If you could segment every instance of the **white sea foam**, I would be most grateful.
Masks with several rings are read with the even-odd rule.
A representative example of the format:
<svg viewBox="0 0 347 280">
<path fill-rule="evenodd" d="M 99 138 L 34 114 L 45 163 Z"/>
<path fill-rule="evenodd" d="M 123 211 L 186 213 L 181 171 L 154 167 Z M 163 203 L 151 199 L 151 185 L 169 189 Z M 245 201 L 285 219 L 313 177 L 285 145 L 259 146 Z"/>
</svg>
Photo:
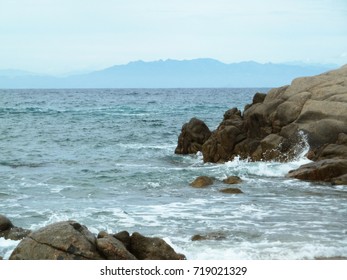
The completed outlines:
<svg viewBox="0 0 347 280">
<path fill-rule="evenodd" d="M 7 239 L 1 237 L 0 240 L 0 257 L 1 255 L 4 259 L 8 259 L 10 256 L 15 247 L 19 244 L 20 240 L 19 241 L 15 241 Z"/>
</svg>

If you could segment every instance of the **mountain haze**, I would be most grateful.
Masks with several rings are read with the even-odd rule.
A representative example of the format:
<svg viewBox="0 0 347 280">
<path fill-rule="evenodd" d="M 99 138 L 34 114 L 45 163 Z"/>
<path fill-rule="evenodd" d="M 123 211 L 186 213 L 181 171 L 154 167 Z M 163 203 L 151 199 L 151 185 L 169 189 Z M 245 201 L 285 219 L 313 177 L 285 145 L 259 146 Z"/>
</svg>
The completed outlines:
<svg viewBox="0 0 347 280">
<path fill-rule="evenodd" d="M 304 76 L 312 76 L 329 70 L 334 68 L 330 66 L 275 64 L 271 63 L 261 64 L 253 61 L 228 64 L 212 59 L 174 60 L 169 59 L 150 62 L 139 61 L 131 62 L 125 65 L 118 65 L 98 71 L 92 72 L 87 74 L 73 75 L 66 77 L 56 77 L 40 75 L 36 75 L 22 71 L 18 71 L 19 75 L 12 75 L 6 74 L 6 71 L 0 71 L 0 88 L 162 88 L 209 87 L 275 87 L 290 83 L 294 78 Z"/>
</svg>

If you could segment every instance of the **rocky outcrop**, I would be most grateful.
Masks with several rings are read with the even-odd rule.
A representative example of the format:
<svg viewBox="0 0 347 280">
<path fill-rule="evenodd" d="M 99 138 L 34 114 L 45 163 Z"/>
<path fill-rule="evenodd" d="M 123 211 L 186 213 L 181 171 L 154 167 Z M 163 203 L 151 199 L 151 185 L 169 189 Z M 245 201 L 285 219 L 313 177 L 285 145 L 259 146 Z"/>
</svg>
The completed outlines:
<svg viewBox="0 0 347 280">
<path fill-rule="evenodd" d="M 97 237 L 93 234 L 84 226 L 74 221 L 63 221 L 46 226 L 30 234 L 20 242 L 10 256 L 10 260 L 106 260 L 134 260 L 138 259 L 167 260 L 174 260 L 185 259 L 184 255 L 178 254 L 163 240 L 159 238 L 151 238 L 143 236 L 138 233 L 134 233 L 130 236 L 128 232 L 124 231 L 114 235 L 104 232 L 100 232 Z"/>
<path fill-rule="evenodd" d="M 330 182 L 334 184 L 343 184 L 347 185 L 347 135 L 341 132 L 338 136 L 336 143 L 332 144 L 326 144 L 318 149 L 311 151 L 310 158 L 315 161 L 313 162 L 302 166 L 298 169 L 289 172 L 288 177 L 295 178 L 303 180 L 316 181 Z"/>
<path fill-rule="evenodd" d="M 345 144 L 337 144 L 347 133 L 347 65 L 339 69 L 311 77 L 297 78 L 288 86 L 272 89 L 266 94 L 257 93 L 254 97 L 252 104 L 246 106 L 242 114 L 236 107 L 225 112 L 223 120 L 218 127 L 202 145 L 203 158 L 205 162 L 225 162 L 238 157 L 255 161 L 265 160 L 288 161 L 297 157 L 309 144 L 310 150 L 309 155 L 314 161 L 329 160 L 318 164 L 317 167 L 329 170 L 332 163 L 337 157 L 341 160 L 347 159 Z M 336 162 L 339 172 L 328 178 L 321 174 L 312 176 L 295 175 L 296 178 L 311 178 L 316 177 L 327 181 L 344 182 L 346 174 L 341 162 Z M 184 142 L 184 134 L 179 142 Z M 309 168 L 316 169 L 312 164 Z M 295 172 L 289 176 L 294 176 Z"/>
<path fill-rule="evenodd" d="M 189 122 L 183 125 L 181 132 L 178 139 L 178 144 L 175 150 L 175 154 L 194 154 L 202 150 L 202 146 L 206 140 L 210 137 L 211 133 L 209 129 L 206 124 L 202 121 L 196 118 L 192 118 Z"/>
</svg>

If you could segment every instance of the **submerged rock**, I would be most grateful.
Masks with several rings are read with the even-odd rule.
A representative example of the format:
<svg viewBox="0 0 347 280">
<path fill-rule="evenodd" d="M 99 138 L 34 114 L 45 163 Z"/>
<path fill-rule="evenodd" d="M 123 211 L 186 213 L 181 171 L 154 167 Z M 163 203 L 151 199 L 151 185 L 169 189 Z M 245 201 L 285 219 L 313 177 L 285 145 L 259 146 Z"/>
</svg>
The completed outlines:
<svg viewBox="0 0 347 280">
<path fill-rule="evenodd" d="M 213 179 L 207 176 L 198 176 L 194 181 L 190 183 L 191 186 L 197 188 L 203 188 L 213 184 Z"/>
<path fill-rule="evenodd" d="M 236 188 L 228 188 L 224 189 L 221 189 L 220 192 L 230 194 L 239 194 L 243 193 L 240 189 Z"/>
<path fill-rule="evenodd" d="M 230 176 L 223 180 L 223 183 L 228 184 L 238 184 L 242 182 L 242 179 L 240 177 L 236 176 Z"/>
<path fill-rule="evenodd" d="M 198 234 L 194 235 L 191 239 L 193 241 L 211 240 L 222 240 L 226 239 L 226 234 L 222 232 L 213 232 L 205 234 L 202 235 Z"/>
</svg>

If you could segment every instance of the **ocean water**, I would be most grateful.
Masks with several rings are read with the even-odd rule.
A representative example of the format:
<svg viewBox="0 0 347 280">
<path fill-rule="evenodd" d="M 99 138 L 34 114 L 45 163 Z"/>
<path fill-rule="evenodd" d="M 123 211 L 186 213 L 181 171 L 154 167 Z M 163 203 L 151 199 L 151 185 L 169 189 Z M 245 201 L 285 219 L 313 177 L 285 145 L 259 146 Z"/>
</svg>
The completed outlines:
<svg viewBox="0 0 347 280">
<path fill-rule="evenodd" d="M 29 90 L 0 90 L 0 213 L 10 218 L 15 225 L 34 230 L 51 223 L 69 219 L 73 219 L 85 225 L 94 233 L 105 230 L 111 233 L 125 230 L 163 238 L 189 259 L 311 259 L 319 257 L 347 256 L 347 186 L 336 186 L 298 181 L 284 177 L 287 172 L 308 161 L 304 156 L 305 151 L 295 160 L 289 163 L 265 162 L 250 162 L 238 159 L 224 164 L 203 163 L 201 154 L 183 156 L 173 154 L 182 125 L 193 117 L 202 118 L 211 129 L 215 129 L 222 119 L 225 111 L 233 107 L 243 108 L 245 104 L 250 103 L 255 92 L 267 89 L 145 89 Z M 220 189 L 228 187 L 220 181 L 231 175 L 238 175 L 244 180 L 238 187 L 245 193 L 236 195 L 220 193 Z M 205 189 L 194 189 L 188 185 L 200 174 L 215 177 L 214 185 Z M 0 238 L 0 255 L 7 259 L 18 242 Z M 218 236 L 217 240 L 190 241 L 194 234 Z"/>
</svg>

